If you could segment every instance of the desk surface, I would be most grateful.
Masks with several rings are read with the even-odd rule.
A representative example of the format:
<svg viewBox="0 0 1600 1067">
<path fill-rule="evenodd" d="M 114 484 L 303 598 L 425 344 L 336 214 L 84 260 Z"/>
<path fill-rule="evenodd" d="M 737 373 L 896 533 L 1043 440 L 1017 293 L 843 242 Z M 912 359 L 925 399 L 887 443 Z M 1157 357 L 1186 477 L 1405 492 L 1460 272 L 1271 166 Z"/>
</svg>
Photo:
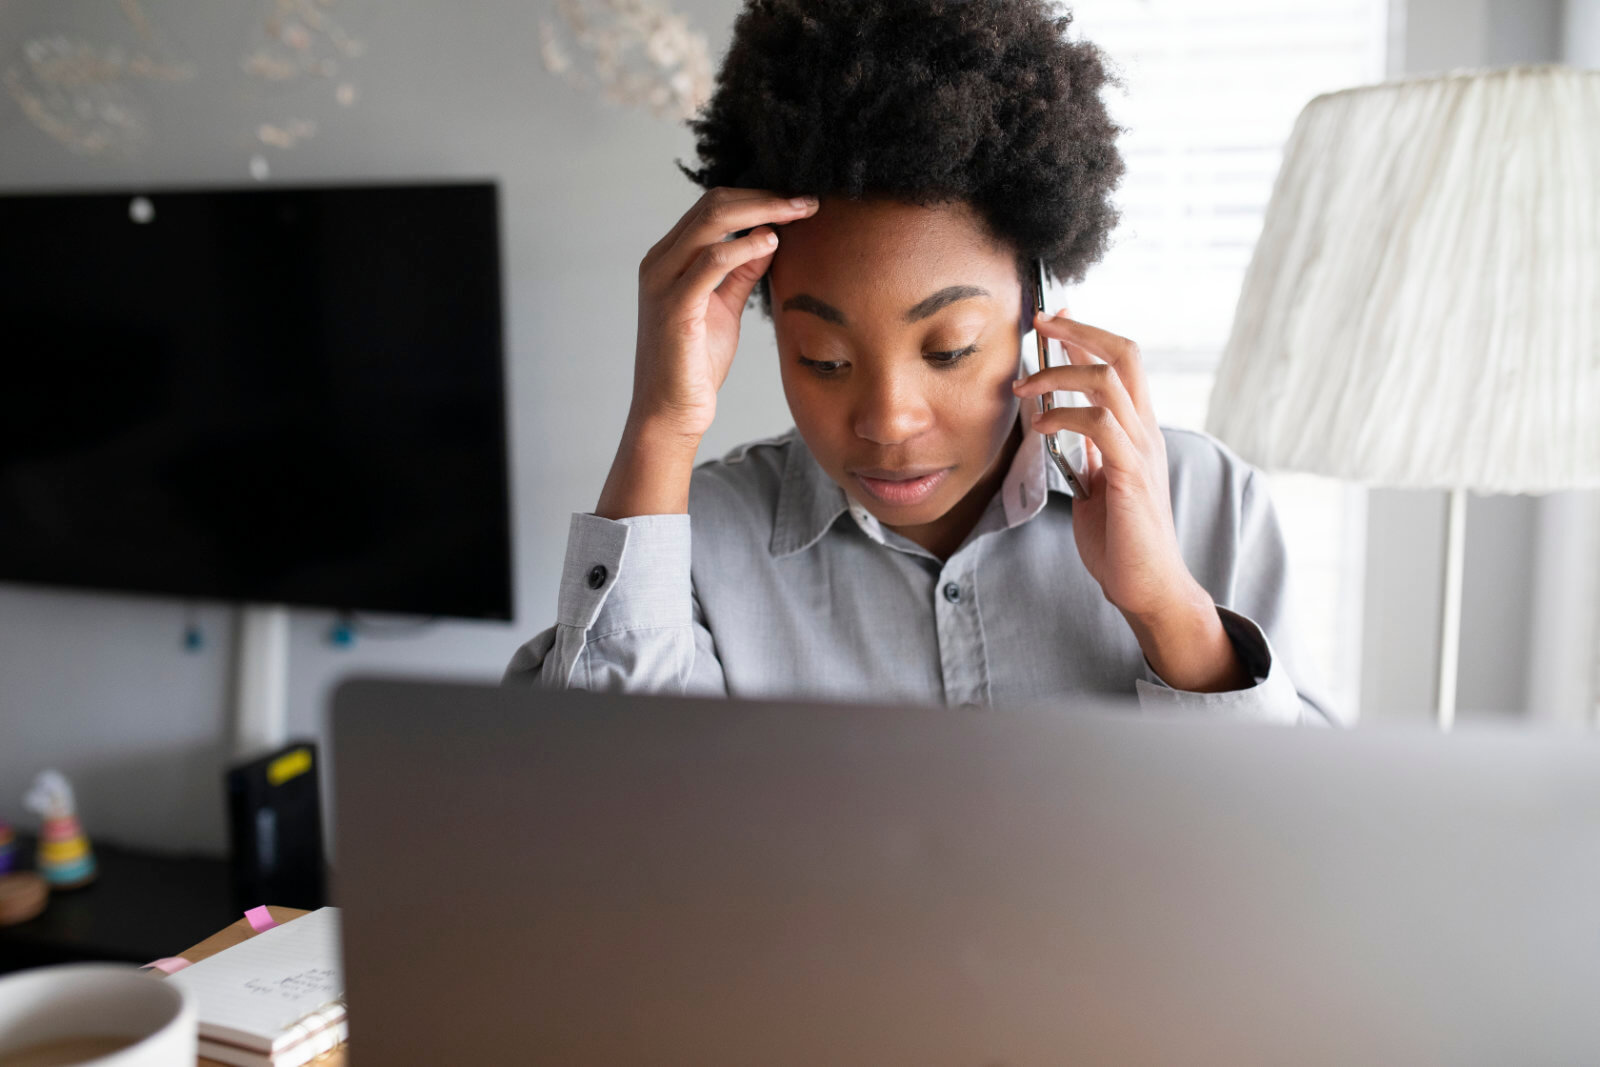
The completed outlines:
<svg viewBox="0 0 1600 1067">
<path fill-rule="evenodd" d="M 253 936 L 255 932 L 246 919 L 240 918 L 204 940 L 177 954 L 193 963 L 240 943 Z M 345 1045 L 341 1045 L 309 1062 L 314 1067 L 346 1067 Z M 280 924 L 308 913 L 304 910 L 273 906 L 269 906 L 269 914 Z M 218 1061 L 200 1057 L 197 1062 L 202 1067 L 228 1067 Z"/>
<path fill-rule="evenodd" d="M 53 892 L 44 913 L 26 922 L 0 928 L 0 972 L 73 961 L 115 961 L 142 964 L 171 953 L 174 948 L 207 936 L 240 915 L 231 887 L 228 862 L 219 858 L 188 855 L 162 855 L 93 841 L 99 871 L 95 881 L 79 889 Z M 18 834 L 16 853 L 20 869 L 31 869 L 36 842 L 32 835 Z"/>
</svg>

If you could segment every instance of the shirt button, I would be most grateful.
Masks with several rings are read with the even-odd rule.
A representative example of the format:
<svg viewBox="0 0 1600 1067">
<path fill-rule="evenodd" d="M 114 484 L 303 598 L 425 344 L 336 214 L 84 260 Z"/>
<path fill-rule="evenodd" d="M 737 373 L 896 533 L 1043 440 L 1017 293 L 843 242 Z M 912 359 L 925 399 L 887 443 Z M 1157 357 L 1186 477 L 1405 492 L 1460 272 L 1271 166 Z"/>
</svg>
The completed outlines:
<svg viewBox="0 0 1600 1067">
<path fill-rule="evenodd" d="M 961 590 L 958 584 L 954 582 L 949 582 L 943 588 L 943 595 L 948 602 L 957 603 L 961 598 Z"/>
<path fill-rule="evenodd" d="M 608 574 L 607 568 L 603 565 L 597 563 L 589 572 L 587 578 L 587 583 L 589 588 L 597 590 L 603 586 L 607 580 Z"/>
</svg>

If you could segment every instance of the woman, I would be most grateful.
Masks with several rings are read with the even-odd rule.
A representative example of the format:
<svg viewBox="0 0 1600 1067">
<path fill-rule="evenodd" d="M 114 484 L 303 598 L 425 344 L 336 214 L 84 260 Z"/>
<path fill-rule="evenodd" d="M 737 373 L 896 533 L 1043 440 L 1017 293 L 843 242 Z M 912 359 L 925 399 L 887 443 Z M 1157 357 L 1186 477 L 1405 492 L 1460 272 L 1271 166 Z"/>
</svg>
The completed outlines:
<svg viewBox="0 0 1600 1067">
<path fill-rule="evenodd" d="M 693 126 L 703 168 L 683 171 L 708 191 L 642 259 L 634 390 L 626 431 L 594 513 L 573 516 L 555 625 L 519 649 L 506 676 L 553 686 L 976 705 L 1020 704 L 1081 693 L 1260 719 L 1332 721 L 1326 705 L 1304 687 L 1286 612 L 1285 552 L 1262 477 L 1211 437 L 1158 427 L 1136 345 L 1064 315 L 1033 317 L 1033 263 L 1075 282 L 1103 252 L 1116 217 L 1109 198 L 1123 168 L 1099 93 L 1107 78 L 1100 54 L 1039 0 L 865 0 L 752 0 L 738 19 L 714 97 Z M 774 327 L 794 430 L 693 466 L 737 346 L 740 315 L 753 290 Z M 1089 496 L 1078 500 L 1045 454 L 1043 433 L 1084 433 Z M 1072 363 L 1018 378 L 1021 341 L 1030 328 L 1061 341 Z M 1038 395 L 1056 389 L 1083 393 L 1089 405 L 1036 415 Z"/>
</svg>

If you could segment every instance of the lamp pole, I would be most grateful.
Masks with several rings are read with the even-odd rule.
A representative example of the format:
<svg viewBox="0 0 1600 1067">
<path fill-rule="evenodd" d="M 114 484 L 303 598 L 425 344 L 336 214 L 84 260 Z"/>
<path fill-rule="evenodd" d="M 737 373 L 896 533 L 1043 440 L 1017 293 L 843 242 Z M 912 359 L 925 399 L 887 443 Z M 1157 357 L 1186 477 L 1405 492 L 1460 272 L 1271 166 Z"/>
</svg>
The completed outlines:
<svg viewBox="0 0 1600 1067">
<path fill-rule="evenodd" d="M 1467 490 L 1456 487 L 1449 492 L 1446 532 L 1446 544 L 1436 714 L 1437 725 L 1441 731 L 1449 731 L 1453 726 L 1455 718 L 1459 661 L 1462 592 L 1463 588 Z"/>
<path fill-rule="evenodd" d="M 281 747 L 287 735 L 288 609 L 282 605 L 249 604 L 241 606 L 235 664 L 233 715 L 234 753 L 239 759 Z"/>
</svg>

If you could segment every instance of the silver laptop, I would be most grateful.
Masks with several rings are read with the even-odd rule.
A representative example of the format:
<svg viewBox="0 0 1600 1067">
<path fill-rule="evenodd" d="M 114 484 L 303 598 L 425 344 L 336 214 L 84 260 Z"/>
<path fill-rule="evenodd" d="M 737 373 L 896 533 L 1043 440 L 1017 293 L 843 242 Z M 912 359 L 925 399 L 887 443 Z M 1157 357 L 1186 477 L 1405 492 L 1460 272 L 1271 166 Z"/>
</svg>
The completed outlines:
<svg viewBox="0 0 1600 1067">
<path fill-rule="evenodd" d="M 355 1064 L 945 1065 L 1146 1064 L 1568 1064 L 1600 1061 L 1600 744 L 1584 735 L 1313 729 L 1162 719 L 1074 704 L 1024 711 L 865 707 L 635 697 L 365 679 L 340 686 L 331 705 L 337 860 Z"/>
</svg>

